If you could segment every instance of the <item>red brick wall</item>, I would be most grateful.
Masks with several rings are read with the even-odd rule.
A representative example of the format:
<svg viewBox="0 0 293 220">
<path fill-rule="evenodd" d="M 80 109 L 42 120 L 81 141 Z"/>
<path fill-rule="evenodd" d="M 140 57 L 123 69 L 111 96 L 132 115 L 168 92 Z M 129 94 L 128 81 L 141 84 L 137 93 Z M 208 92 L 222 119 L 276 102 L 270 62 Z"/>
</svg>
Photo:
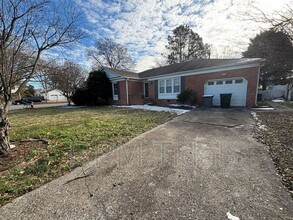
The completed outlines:
<svg viewBox="0 0 293 220">
<path fill-rule="evenodd" d="M 140 104 L 144 104 L 144 99 L 143 97 L 144 93 L 143 86 L 143 82 L 135 81 L 128 81 L 128 100 L 130 105 Z M 123 81 L 119 81 L 119 100 L 112 100 L 112 104 L 117 105 L 125 105 L 127 104 L 126 91 L 126 82 L 125 80 Z"/>
<path fill-rule="evenodd" d="M 249 108 L 250 107 L 254 106 L 256 101 L 256 94 L 258 82 L 258 67 L 253 67 L 255 68 L 249 68 L 237 70 L 218 72 L 217 73 L 203 74 L 191 76 L 186 76 L 185 79 L 185 89 L 189 88 L 197 92 L 198 96 L 198 105 L 202 105 L 203 101 L 202 96 L 204 93 L 204 85 L 208 80 L 226 78 L 242 77 L 246 79 L 248 82 L 247 87 L 248 85 L 247 91 L 246 104 Z"/>
<path fill-rule="evenodd" d="M 258 82 L 258 73 L 259 67 L 252 67 L 254 68 L 249 68 L 236 70 L 226 71 L 213 73 L 188 76 L 184 76 L 185 83 L 184 81 L 185 89 L 190 88 L 198 94 L 198 105 L 202 105 L 203 101 L 202 97 L 204 93 L 204 85 L 208 80 L 225 78 L 244 77 L 248 82 L 246 105 L 250 107 L 254 106 L 256 101 L 256 94 Z M 156 99 L 155 90 L 155 81 L 151 81 L 149 84 L 149 95 L 150 99 L 154 104 L 161 105 L 166 105 L 172 103 L 176 103 L 176 99 L 166 100 L 160 100 Z"/>
<path fill-rule="evenodd" d="M 128 81 L 128 85 L 129 103 L 131 105 L 140 104 L 144 104 L 144 87 L 143 89 L 144 84 L 143 82 L 135 81 Z"/>
<path fill-rule="evenodd" d="M 126 105 L 126 92 L 125 85 L 125 81 L 119 81 L 119 99 L 117 100 L 113 100 L 113 104 L 116 105 Z"/>
<path fill-rule="evenodd" d="M 155 97 L 156 97 L 155 85 L 155 81 L 151 81 L 148 83 L 149 91 L 149 96 L 148 101 L 152 103 L 156 103 L 156 101 L 157 101 Z"/>
</svg>

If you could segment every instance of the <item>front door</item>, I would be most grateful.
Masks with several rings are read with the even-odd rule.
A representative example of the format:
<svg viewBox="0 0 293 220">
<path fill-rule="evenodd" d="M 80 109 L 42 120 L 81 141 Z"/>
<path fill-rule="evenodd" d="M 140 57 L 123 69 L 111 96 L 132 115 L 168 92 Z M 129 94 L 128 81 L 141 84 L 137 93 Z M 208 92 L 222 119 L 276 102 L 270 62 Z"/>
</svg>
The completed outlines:
<svg viewBox="0 0 293 220">
<path fill-rule="evenodd" d="M 148 84 L 149 83 L 144 83 L 144 97 L 147 98 L 149 97 Z"/>
</svg>

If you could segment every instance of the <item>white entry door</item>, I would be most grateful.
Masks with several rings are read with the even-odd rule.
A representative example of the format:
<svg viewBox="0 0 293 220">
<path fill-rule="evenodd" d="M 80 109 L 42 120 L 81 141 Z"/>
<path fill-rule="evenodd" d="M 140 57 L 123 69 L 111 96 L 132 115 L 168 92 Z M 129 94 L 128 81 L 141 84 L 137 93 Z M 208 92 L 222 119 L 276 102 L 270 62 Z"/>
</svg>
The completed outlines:
<svg viewBox="0 0 293 220">
<path fill-rule="evenodd" d="M 246 105 L 247 84 L 247 80 L 243 78 L 236 78 L 232 79 L 221 79 L 209 80 L 209 81 L 205 83 L 204 90 L 204 94 L 207 95 L 214 95 L 213 101 L 213 105 L 216 106 L 220 106 L 220 94 L 226 93 L 230 93 L 232 94 L 231 101 L 231 106 L 241 107 Z"/>
</svg>

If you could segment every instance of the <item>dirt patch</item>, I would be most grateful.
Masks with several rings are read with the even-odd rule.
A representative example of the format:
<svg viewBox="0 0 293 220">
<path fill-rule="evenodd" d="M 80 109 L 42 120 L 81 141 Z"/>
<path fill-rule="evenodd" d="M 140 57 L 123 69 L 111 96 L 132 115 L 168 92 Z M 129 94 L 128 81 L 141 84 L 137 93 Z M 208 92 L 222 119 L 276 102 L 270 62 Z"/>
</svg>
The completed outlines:
<svg viewBox="0 0 293 220">
<path fill-rule="evenodd" d="M 0 157 L 0 176 L 1 176 L 7 173 L 11 169 L 20 167 L 24 167 L 33 163 L 34 160 L 25 161 L 25 158 L 27 154 L 29 154 L 32 149 L 40 148 L 44 148 L 48 145 L 42 141 L 24 141 L 20 142 L 14 142 L 10 144 L 17 146 L 9 151 L 9 155 Z"/>
<path fill-rule="evenodd" d="M 286 187 L 290 192 L 293 199 L 293 116 L 292 112 L 258 112 L 257 115 L 259 119 L 261 124 L 266 126 L 262 129 L 258 129 L 255 134 L 255 137 L 262 143 L 268 146 L 269 152 L 276 166 L 280 176 L 283 182 Z"/>
</svg>

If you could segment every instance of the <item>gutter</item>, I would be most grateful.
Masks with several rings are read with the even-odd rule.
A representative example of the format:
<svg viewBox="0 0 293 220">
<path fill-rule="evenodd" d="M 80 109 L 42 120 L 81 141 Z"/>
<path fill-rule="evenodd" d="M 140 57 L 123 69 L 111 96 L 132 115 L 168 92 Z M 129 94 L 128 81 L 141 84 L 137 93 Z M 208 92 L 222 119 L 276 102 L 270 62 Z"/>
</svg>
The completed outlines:
<svg viewBox="0 0 293 220">
<path fill-rule="evenodd" d="M 155 76 L 144 77 L 140 77 L 140 79 L 145 80 L 154 80 L 164 78 L 168 78 L 174 76 L 174 75 L 179 76 L 197 75 L 201 74 L 217 72 L 224 71 L 239 69 L 250 68 L 250 67 L 263 66 L 264 64 L 265 59 L 260 59 L 252 62 L 245 63 L 219 66 L 205 68 L 193 70 L 181 71 L 165 74 L 163 74 Z"/>
</svg>

